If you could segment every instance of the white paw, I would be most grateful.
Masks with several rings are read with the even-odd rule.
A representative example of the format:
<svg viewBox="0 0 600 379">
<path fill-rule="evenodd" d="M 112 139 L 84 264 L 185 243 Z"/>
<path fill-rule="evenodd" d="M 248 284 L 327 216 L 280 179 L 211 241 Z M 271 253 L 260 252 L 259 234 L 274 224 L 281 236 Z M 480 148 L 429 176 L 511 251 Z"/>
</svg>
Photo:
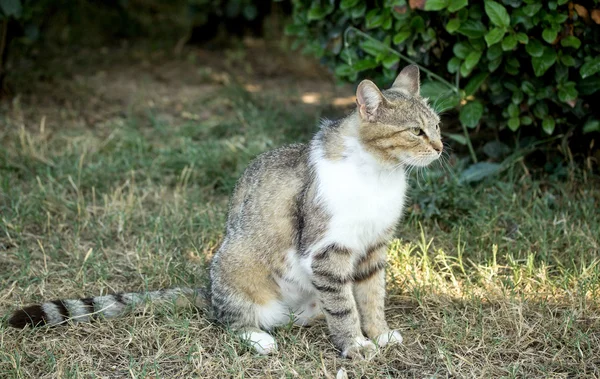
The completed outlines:
<svg viewBox="0 0 600 379">
<path fill-rule="evenodd" d="M 336 375 L 336 379 L 348 379 L 348 375 L 346 370 L 343 367 L 339 369 Z"/>
<path fill-rule="evenodd" d="M 362 337 L 357 337 L 351 345 L 342 351 L 342 356 L 352 359 L 363 359 L 372 357 L 376 353 L 377 347 L 370 340 L 365 338 L 361 336 Z"/>
<path fill-rule="evenodd" d="M 261 355 L 267 355 L 273 353 L 277 351 L 277 344 L 275 340 L 271 335 L 266 332 L 262 331 L 246 331 L 241 334 L 241 338 L 245 340 L 249 344 Z"/>
<path fill-rule="evenodd" d="M 394 330 L 390 330 L 390 331 L 383 333 L 374 339 L 379 347 L 383 347 L 389 344 L 392 345 L 401 344 L 403 340 L 402 336 L 401 335 L 398 331 Z"/>
</svg>

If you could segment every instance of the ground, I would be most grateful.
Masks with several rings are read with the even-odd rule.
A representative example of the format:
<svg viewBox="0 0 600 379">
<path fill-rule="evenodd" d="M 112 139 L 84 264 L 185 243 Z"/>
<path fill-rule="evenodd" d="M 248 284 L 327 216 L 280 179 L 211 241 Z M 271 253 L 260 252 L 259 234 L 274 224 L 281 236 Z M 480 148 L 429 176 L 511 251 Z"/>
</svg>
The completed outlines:
<svg viewBox="0 0 600 379">
<path fill-rule="evenodd" d="M 247 40 L 244 46 L 218 52 L 189 47 L 180 54 L 127 47 L 67 53 L 40 66 L 30 62 L 29 76 L 17 81 L 18 95 L 0 107 L 0 318 L 19 306 L 46 299 L 83 297 L 102 293 L 204 284 L 206 264 L 222 237 L 227 197 L 241 172 L 254 155 L 282 144 L 309 140 L 320 118 L 343 114 L 353 103 L 351 86 L 338 86 L 313 62 L 260 41 Z M 326 326 L 284 327 L 275 332 L 281 350 L 275 356 L 259 357 L 232 334 L 193 310 L 156 309 L 123 319 L 51 329 L 15 330 L 0 322 L 0 378 L 142 377 L 334 377 L 341 367 L 352 377 L 506 377 L 549 378 L 600 377 L 599 234 L 600 180 L 587 171 L 570 168 L 534 174 L 523 157 L 499 176 L 474 185 L 459 180 L 464 159 L 451 153 L 445 163 L 412 174 L 409 208 L 389 250 L 387 315 L 391 326 L 403 332 L 404 346 L 386 348 L 370 361 L 342 360 L 328 340 Z"/>
</svg>

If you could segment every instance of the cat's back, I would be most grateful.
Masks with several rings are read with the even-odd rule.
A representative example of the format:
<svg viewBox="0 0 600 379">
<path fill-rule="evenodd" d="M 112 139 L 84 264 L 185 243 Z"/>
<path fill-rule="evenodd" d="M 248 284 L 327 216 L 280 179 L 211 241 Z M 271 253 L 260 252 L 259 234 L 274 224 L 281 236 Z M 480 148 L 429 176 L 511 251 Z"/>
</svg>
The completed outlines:
<svg viewBox="0 0 600 379">
<path fill-rule="evenodd" d="M 238 230 L 249 226 L 260 231 L 260 226 L 255 223 L 264 223 L 264 227 L 271 226 L 271 221 L 283 222 L 283 220 L 289 220 L 294 210 L 298 195 L 309 180 L 308 152 L 310 148 L 305 144 L 291 144 L 261 154 L 251 162 L 237 182 L 231 198 L 228 219 L 228 231 Z"/>
<path fill-rule="evenodd" d="M 252 179 L 269 174 L 282 175 L 288 170 L 294 170 L 301 169 L 307 166 L 308 148 L 308 144 L 290 144 L 263 153 L 257 156 L 248 166 L 240 179 L 240 183 L 247 179 Z"/>
</svg>

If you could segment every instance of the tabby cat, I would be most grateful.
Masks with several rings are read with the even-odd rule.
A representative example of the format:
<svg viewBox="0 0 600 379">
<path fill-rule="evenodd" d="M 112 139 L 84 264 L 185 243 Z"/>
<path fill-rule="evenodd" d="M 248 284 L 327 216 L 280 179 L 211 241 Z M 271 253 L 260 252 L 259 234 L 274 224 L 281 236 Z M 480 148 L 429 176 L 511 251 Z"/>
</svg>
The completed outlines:
<svg viewBox="0 0 600 379">
<path fill-rule="evenodd" d="M 252 162 L 238 181 L 231 198 L 224 240 L 211 262 L 210 274 L 211 286 L 205 296 L 201 290 L 179 288 L 143 293 L 125 293 L 74 300 L 57 300 L 27 307 L 15 312 L 8 322 L 15 327 L 62 324 L 68 321 L 83 322 L 102 316 L 106 318 L 116 317 L 141 306 L 148 301 L 186 302 L 190 298 L 197 307 L 207 307 L 216 319 L 236 331 L 262 355 L 277 351 L 277 343 L 268 331 L 291 320 L 303 326 L 324 315 L 333 343 L 345 357 L 360 358 L 373 353 L 377 346 L 402 343 L 400 332 L 389 328 L 384 313 L 386 250 L 396 225 L 402 215 L 407 183 L 405 169 L 411 166 L 426 166 L 440 157 L 443 147 L 440 136 L 439 117 L 419 94 L 419 69 L 413 65 L 403 69 L 389 90 L 381 91 L 372 81 L 362 80 L 356 91 L 357 110 L 341 120 L 323 122 L 320 130 L 308 144 L 289 145 L 260 155 Z"/>
</svg>

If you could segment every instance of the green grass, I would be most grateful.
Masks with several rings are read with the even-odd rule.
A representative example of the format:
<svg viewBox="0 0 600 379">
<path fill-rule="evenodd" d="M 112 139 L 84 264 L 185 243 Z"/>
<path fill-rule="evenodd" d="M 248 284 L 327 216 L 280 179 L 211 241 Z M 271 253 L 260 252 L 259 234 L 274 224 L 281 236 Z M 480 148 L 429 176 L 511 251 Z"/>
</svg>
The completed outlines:
<svg viewBox="0 0 600 379">
<path fill-rule="evenodd" d="M 587 176 L 576 179 L 545 174 L 533 178 L 515 165 L 500 176 L 472 186 L 459 183 L 460 164 L 428 169 L 414 175 L 407 214 L 390 249 L 388 317 L 392 326 L 403 331 L 405 345 L 384 350 L 370 362 L 355 362 L 341 359 L 328 341 L 324 324 L 308 328 L 288 327 L 276 331 L 281 351 L 273 357 L 257 357 L 230 333 L 190 310 L 150 313 L 107 322 L 53 329 L 15 330 L 0 325 L 0 378 L 56 377 L 333 377 L 342 366 L 353 377 L 600 377 L 600 307 L 599 178 Z M 227 198 L 244 167 L 256 154 L 286 143 L 309 140 L 323 109 L 319 107 L 291 106 L 280 98 L 294 94 L 255 97 L 232 85 L 197 97 L 192 105 L 211 112 L 209 117 L 167 123 L 154 108 L 141 106 L 98 127 L 55 127 L 41 131 L 37 119 L 25 120 L 23 127 L 15 116 L 3 115 L 0 138 L 0 315 L 27 303 L 45 299 L 82 297 L 100 293 L 202 284 L 206 279 L 206 263 L 222 236 Z"/>
</svg>

